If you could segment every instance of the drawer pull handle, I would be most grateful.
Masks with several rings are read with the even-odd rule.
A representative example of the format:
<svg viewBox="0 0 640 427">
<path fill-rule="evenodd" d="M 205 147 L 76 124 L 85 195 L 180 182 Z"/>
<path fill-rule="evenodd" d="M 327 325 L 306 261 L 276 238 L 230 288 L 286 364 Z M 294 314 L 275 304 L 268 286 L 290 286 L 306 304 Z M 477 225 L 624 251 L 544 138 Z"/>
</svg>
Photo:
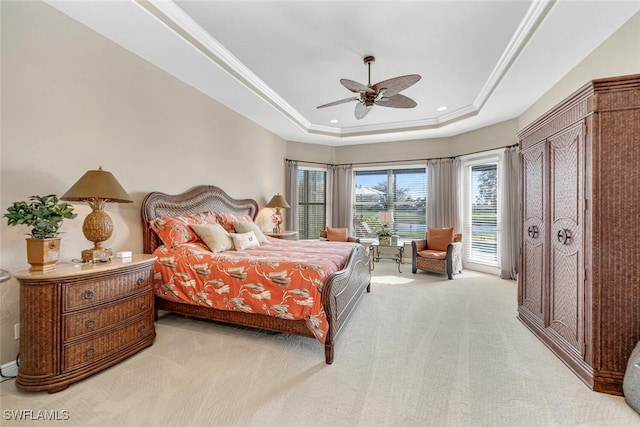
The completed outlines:
<svg viewBox="0 0 640 427">
<path fill-rule="evenodd" d="M 145 301 L 141 301 L 140 300 L 139 305 L 140 310 L 144 310 L 146 308 L 146 304 Z"/>
<path fill-rule="evenodd" d="M 539 232 L 538 227 L 534 225 L 528 227 L 528 236 L 534 238 L 536 238 Z"/>
<path fill-rule="evenodd" d="M 85 327 L 88 329 L 93 329 L 95 326 L 95 320 L 94 320 L 90 318 L 85 321 Z"/>
<path fill-rule="evenodd" d="M 87 299 L 91 299 L 95 296 L 95 292 L 91 289 L 87 289 L 84 293 L 84 298 Z"/>
<path fill-rule="evenodd" d="M 137 283 L 138 286 L 140 286 L 144 284 L 145 282 L 146 281 L 142 278 L 138 278 Z"/>
<path fill-rule="evenodd" d="M 146 331 L 146 326 L 143 324 L 142 324 L 138 326 L 138 332 L 140 333 L 144 333 L 145 329 Z"/>
<path fill-rule="evenodd" d="M 85 356 L 88 358 L 93 357 L 95 351 L 93 346 L 87 346 L 85 350 Z"/>
</svg>

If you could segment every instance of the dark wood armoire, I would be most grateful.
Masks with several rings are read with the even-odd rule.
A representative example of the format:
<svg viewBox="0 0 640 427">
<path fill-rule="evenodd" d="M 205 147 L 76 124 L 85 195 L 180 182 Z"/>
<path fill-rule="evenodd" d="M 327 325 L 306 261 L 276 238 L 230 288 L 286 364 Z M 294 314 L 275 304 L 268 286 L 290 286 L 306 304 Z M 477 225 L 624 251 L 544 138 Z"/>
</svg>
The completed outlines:
<svg viewBox="0 0 640 427">
<path fill-rule="evenodd" d="M 620 395 L 627 361 L 640 336 L 640 74 L 591 81 L 519 133 L 520 147 L 520 190 L 522 236 L 518 290 L 519 319 L 593 390 Z"/>
</svg>

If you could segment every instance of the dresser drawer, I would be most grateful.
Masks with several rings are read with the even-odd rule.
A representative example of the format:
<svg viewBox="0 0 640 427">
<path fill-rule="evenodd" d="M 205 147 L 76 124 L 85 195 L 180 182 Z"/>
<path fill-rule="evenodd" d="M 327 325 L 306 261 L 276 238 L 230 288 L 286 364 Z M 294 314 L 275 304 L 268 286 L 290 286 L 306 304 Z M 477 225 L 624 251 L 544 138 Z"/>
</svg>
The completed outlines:
<svg viewBox="0 0 640 427">
<path fill-rule="evenodd" d="M 63 316 L 63 341 L 86 334 L 99 331 L 107 327 L 136 316 L 150 309 L 153 304 L 153 294 L 144 291 L 143 293 L 135 295 L 123 301 L 91 310 L 81 312 Z"/>
<path fill-rule="evenodd" d="M 146 315 L 142 316 L 135 321 L 127 324 L 113 331 L 91 339 L 74 344 L 64 345 L 63 352 L 63 372 L 72 370 L 101 359 L 119 350 L 125 351 L 127 346 L 132 346 L 138 341 L 154 333 L 154 323 L 153 312 L 151 311 Z"/>
<path fill-rule="evenodd" d="M 86 308 L 124 296 L 128 294 L 151 286 L 152 274 L 152 270 L 146 269 L 147 270 L 133 271 L 124 274 L 109 276 L 93 280 L 88 280 L 71 284 L 64 284 L 62 287 L 62 309 L 63 313 L 73 310 Z"/>
</svg>

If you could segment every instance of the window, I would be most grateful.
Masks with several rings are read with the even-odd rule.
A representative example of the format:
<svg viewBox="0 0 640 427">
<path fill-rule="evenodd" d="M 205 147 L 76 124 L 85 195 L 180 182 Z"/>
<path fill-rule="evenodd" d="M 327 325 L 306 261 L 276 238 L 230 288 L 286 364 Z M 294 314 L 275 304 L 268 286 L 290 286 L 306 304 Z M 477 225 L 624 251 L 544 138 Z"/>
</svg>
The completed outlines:
<svg viewBox="0 0 640 427">
<path fill-rule="evenodd" d="M 404 239 L 419 238 L 424 236 L 426 229 L 426 168 L 407 167 L 403 168 L 376 170 L 358 170 L 354 172 L 354 194 L 355 200 L 353 204 L 354 231 L 356 236 L 362 238 L 375 237 L 375 229 L 381 226 L 379 216 L 381 212 L 388 212 L 392 214 L 393 222 L 390 226 L 395 234 Z"/>
<path fill-rule="evenodd" d="M 326 171 L 322 169 L 306 168 L 299 168 L 298 173 L 298 227 L 300 239 L 317 239 L 319 236 L 319 231 L 324 230 L 326 226 Z"/>
<path fill-rule="evenodd" d="M 469 236 L 465 241 L 465 261 L 493 267 L 499 267 L 498 223 L 498 196 L 499 192 L 498 179 L 498 162 L 484 160 L 467 166 L 465 177 L 466 184 L 465 211 L 465 228 L 464 235 Z"/>
</svg>

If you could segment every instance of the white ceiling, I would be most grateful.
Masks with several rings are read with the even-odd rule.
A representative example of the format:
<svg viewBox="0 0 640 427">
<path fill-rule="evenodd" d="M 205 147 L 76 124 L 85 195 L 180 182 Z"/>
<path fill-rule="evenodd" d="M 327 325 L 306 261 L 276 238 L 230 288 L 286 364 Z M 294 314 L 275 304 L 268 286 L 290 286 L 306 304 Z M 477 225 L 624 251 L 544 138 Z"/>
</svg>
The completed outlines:
<svg viewBox="0 0 640 427">
<path fill-rule="evenodd" d="M 182 0 L 166 1 L 98 1 L 80 2 L 48 0 L 51 5 L 286 140 L 333 145 L 344 145 L 450 136 L 517 117 L 640 9 L 640 1 L 541 0 L 461 1 L 201 1 Z M 339 83 L 341 77 L 367 84 L 367 68 L 362 58 L 374 54 L 376 61 L 371 67 L 371 83 L 406 74 L 420 74 L 423 79 L 402 93 L 418 102 L 414 109 L 395 109 L 376 106 L 362 121 L 354 118 L 354 102 L 318 110 L 316 106 L 354 95 Z M 447 110 L 439 113 L 436 108 L 445 105 Z"/>
</svg>

